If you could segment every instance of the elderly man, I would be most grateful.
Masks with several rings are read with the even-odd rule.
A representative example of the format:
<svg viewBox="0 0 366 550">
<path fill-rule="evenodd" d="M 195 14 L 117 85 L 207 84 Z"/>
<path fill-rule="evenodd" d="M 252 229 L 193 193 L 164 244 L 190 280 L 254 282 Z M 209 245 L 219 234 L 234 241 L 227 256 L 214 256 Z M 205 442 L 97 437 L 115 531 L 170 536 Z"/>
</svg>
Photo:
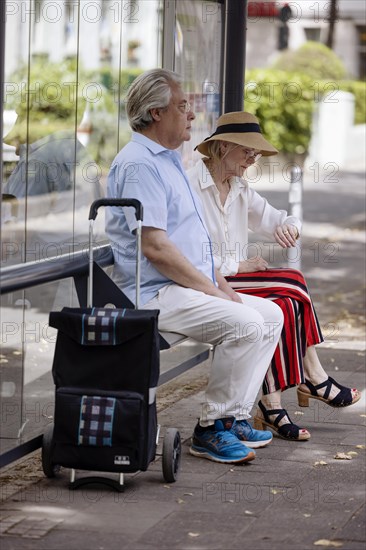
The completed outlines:
<svg viewBox="0 0 366 550">
<path fill-rule="evenodd" d="M 134 198 L 140 200 L 144 208 L 144 217 L 142 233 L 141 300 L 142 308 L 159 309 L 159 329 L 177 332 L 214 345 L 211 371 L 199 420 L 194 430 L 190 451 L 193 455 L 224 463 L 242 463 L 256 458 L 254 448 L 265 446 L 272 440 L 271 432 L 254 430 L 247 420 L 280 336 L 283 322 L 282 313 L 278 306 L 264 299 L 236 294 L 215 269 L 210 247 L 210 238 L 204 223 L 200 200 L 189 184 L 177 148 L 190 138 L 190 129 L 195 116 L 181 87 L 181 78 L 176 73 L 161 69 L 153 69 L 141 75 L 132 83 L 127 96 L 126 110 L 133 133 L 131 140 L 119 153 L 112 164 L 108 180 L 108 197 L 113 198 Z M 107 220 L 107 230 L 115 255 L 114 279 L 133 302 L 135 293 L 134 252 L 136 222 L 131 208 L 110 208 Z"/>
</svg>

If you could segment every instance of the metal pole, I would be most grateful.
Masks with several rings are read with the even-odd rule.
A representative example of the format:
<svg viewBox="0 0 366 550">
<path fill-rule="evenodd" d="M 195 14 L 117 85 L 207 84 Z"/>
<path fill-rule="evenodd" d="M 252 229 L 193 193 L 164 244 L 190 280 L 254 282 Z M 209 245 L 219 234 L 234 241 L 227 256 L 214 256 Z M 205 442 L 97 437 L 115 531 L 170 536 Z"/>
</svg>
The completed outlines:
<svg viewBox="0 0 366 550">
<path fill-rule="evenodd" d="M 225 5 L 225 38 L 223 84 L 223 112 L 242 111 L 244 103 L 244 86 L 245 64 L 246 38 L 247 4 L 247 0 L 226 0 Z"/>
<path fill-rule="evenodd" d="M 164 2 L 163 7 L 163 24 L 162 65 L 164 69 L 175 70 L 175 37 L 176 15 L 176 0 L 170 0 Z"/>
<path fill-rule="evenodd" d="M 291 175 L 289 193 L 289 215 L 296 217 L 302 221 L 303 212 L 302 211 L 302 202 L 303 180 L 303 172 L 299 166 L 294 166 L 291 170 Z M 301 270 L 301 258 L 302 254 L 301 245 L 301 237 L 296 241 L 296 246 L 288 249 L 287 250 L 288 267 L 295 269 Z"/>
<path fill-rule="evenodd" d="M 93 251 L 94 253 L 93 246 L 93 232 L 94 220 L 90 219 L 89 224 L 89 273 L 88 282 L 87 303 L 87 307 L 89 308 L 93 307 Z"/>
<path fill-rule="evenodd" d="M 136 268 L 136 298 L 135 309 L 139 309 L 140 305 L 140 291 L 141 269 L 141 248 L 142 226 L 142 221 L 140 218 L 137 222 L 137 228 L 136 233 L 137 241 L 137 245 Z"/>
<path fill-rule="evenodd" d="M 4 66 L 5 62 L 5 35 L 6 29 L 5 6 L 6 2 L 1 2 L 0 5 L 0 106 L 1 110 L 0 115 L 0 133 L 1 139 L 3 136 L 3 119 L 4 97 L 4 90 L 5 70 Z M 1 191 L 2 193 L 3 177 L 3 147 L 1 143 L 0 152 L 0 183 Z M 1 207 L 1 192 L 0 194 L 0 209 Z"/>
</svg>

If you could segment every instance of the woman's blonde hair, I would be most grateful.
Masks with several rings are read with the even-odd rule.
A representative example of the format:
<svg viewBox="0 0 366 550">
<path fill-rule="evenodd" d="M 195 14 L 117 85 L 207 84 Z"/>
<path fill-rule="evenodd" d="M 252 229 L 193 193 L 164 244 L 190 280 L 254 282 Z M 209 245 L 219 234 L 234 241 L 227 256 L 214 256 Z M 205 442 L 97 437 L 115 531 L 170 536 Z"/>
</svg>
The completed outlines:
<svg viewBox="0 0 366 550">
<path fill-rule="evenodd" d="M 233 143 L 229 143 L 225 141 L 217 140 L 213 141 L 211 141 L 207 143 L 207 150 L 208 158 L 212 159 L 213 160 L 221 160 L 233 149 L 237 147 L 237 145 Z M 222 151 L 221 146 L 224 142 L 227 147 L 225 152 Z"/>
</svg>

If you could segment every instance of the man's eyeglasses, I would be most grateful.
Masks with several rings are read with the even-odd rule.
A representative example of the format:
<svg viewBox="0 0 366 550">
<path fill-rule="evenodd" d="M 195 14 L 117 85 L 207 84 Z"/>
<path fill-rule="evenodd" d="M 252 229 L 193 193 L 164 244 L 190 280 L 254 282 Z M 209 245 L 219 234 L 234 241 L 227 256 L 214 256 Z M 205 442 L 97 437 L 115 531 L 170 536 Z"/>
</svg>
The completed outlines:
<svg viewBox="0 0 366 550">
<path fill-rule="evenodd" d="M 188 102 L 186 102 L 179 105 L 178 104 L 178 109 L 183 113 L 188 114 L 192 109 L 192 107 L 190 103 Z"/>
</svg>

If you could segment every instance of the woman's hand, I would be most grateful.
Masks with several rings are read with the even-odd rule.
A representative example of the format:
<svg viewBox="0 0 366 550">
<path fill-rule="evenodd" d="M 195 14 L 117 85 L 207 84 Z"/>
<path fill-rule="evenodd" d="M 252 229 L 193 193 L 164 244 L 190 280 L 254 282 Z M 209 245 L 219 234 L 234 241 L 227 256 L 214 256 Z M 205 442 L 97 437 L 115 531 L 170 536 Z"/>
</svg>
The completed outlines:
<svg viewBox="0 0 366 550">
<path fill-rule="evenodd" d="M 248 273 L 258 271 L 265 271 L 268 267 L 268 262 L 261 257 L 260 256 L 256 256 L 247 260 L 240 261 L 239 264 L 238 273 Z"/>
<path fill-rule="evenodd" d="M 283 224 L 285 225 L 277 226 L 276 230 L 274 234 L 274 237 L 278 244 L 283 248 L 288 248 L 296 246 L 296 240 L 299 236 L 299 233 L 297 227 L 293 225 L 289 225 Z"/>
</svg>

